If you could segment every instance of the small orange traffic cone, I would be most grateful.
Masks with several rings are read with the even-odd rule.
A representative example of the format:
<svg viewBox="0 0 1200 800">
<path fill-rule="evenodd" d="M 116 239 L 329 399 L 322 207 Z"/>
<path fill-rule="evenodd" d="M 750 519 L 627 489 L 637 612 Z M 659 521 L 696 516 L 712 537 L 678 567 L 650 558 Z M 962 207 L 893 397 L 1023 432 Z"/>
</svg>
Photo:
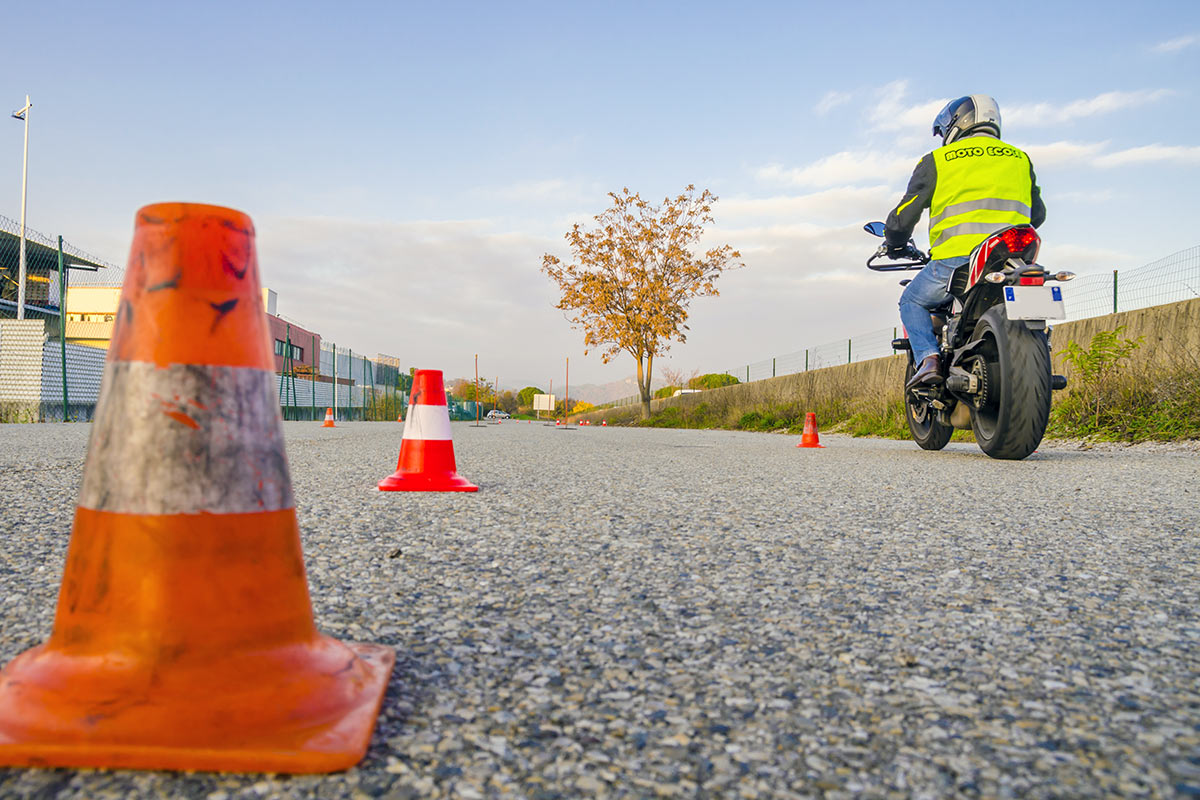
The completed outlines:
<svg viewBox="0 0 1200 800">
<path fill-rule="evenodd" d="M 474 492 L 479 488 L 457 474 L 446 395 L 444 391 L 443 376 L 441 370 L 417 370 L 414 375 L 413 386 L 396 472 L 379 482 L 378 487 L 380 491 L 449 491 Z"/>
<path fill-rule="evenodd" d="M 329 428 L 336 427 L 333 414 L 332 407 L 326 409 L 327 410 L 322 427 Z"/>
<path fill-rule="evenodd" d="M 819 437 L 815 414 L 814 412 L 807 412 L 801 441 L 796 447 L 811 448 L 821 448 L 824 446 L 819 443 Z"/>
<path fill-rule="evenodd" d="M 606 420 L 602 420 L 602 426 L 607 426 L 607 422 Z"/>
<path fill-rule="evenodd" d="M 361 759 L 367 747 L 395 658 L 392 648 L 371 644 L 345 644 L 320 634 L 314 624 L 275 388 L 274 359 L 262 304 L 252 222 L 240 212 L 212 206 L 166 203 L 144 207 L 137 214 L 134 238 L 91 436 L 52 632 L 47 642 L 17 656 L 0 673 L 0 765 L 305 773 L 346 769 Z"/>
</svg>

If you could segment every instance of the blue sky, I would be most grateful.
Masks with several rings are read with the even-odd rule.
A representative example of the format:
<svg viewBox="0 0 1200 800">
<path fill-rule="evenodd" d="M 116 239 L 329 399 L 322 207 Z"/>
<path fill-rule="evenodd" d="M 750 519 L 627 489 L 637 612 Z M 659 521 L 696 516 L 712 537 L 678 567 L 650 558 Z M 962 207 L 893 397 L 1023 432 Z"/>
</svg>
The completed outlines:
<svg viewBox="0 0 1200 800">
<path fill-rule="evenodd" d="M 978 91 L 1000 101 L 1007 140 L 1031 152 L 1048 207 L 1043 262 L 1082 273 L 1133 267 L 1200 242 L 1196 185 L 1200 176 L 1200 5 L 1195 2 L 974 4 L 816 3 L 311 3 L 101 4 L 41 2 L 7 9 L 0 89 L 15 110 L 32 94 L 29 225 L 123 264 L 137 207 L 154 201 L 187 200 L 234 206 L 255 218 L 264 281 L 279 292 L 281 311 L 343 346 L 465 376 L 474 356 L 505 385 L 558 382 L 568 355 L 574 381 L 607 382 L 632 374 L 630 357 L 604 367 L 553 307 L 555 291 L 539 270 L 542 252 L 567 256 L 562 234 L 607 206 L 606 193 L 627 186 L 656 201 L 693 183 L 719 194 L 711 238 L 741 248 L 748 267 L 720 279 L 721 297 L 693 302 L 689 342 L 671 349 L 671 366 L 715 372 L 897 322 L 895 281 L 860 267 L 874 243 L 859 228 L 894 205 L 917 158 L 932 147 L 931 118 L 945 99 Z M 0 125 L 0 215 L 19 216 L 22 125 Z"/>
</svg>

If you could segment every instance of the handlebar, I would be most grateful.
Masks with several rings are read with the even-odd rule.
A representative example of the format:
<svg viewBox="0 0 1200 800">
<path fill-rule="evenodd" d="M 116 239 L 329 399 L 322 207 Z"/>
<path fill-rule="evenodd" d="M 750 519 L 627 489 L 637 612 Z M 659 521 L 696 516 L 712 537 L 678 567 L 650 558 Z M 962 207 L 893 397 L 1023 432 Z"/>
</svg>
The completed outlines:
<svg viewBox="0 0 1200 800">
<path fill-rule="evenodd" d="M 906 271 L 922 269 L 930 259 L 929 256 L 910 244 L 908 250 L 903 254 L 914 261 L 906 262 L 881 264 L 877 265 L 873 263 L 876 259 L 887 256 L 887 250 L 886 246 L 881 245 L 867 261 L 865 266 L 874 271 Z"/>
</svg>

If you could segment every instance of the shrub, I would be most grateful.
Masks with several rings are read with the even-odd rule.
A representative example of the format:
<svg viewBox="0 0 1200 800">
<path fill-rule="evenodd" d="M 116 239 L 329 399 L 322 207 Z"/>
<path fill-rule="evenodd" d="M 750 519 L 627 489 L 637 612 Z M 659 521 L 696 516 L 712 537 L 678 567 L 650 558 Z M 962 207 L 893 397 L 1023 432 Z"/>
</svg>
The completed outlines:
<svg viewBox="0 0 1200 800">
<path fill-rule="evenodd" d="M 1066 398 L 1053 410 L 1056 422 L 1066 435 L 1090 435 L 1105 432 L 1122 435 L 1127 428 L 1127 417 L 1131 408 L 1152 403 L 1152 399 L 1145 396 L 1147 386 L 1128 379 L 1128 363 L 1132 353 L 1143 343 L 1140 337 L 1136 340 L 1122 338 L 1123 325 L 1114 330 L 1096 332 L 1086 350 L 1073 340 L 1069 341 L 1062 356 L 1074 369 L 1075 384 Z"/>
<path fill-rule="evenodd" d="M 707 390 L 738 384 L 739 380 L 734 376 L 722 373 L 710 373 L 691 379 L 688 383 L 688 388 Z"/>
</svg>

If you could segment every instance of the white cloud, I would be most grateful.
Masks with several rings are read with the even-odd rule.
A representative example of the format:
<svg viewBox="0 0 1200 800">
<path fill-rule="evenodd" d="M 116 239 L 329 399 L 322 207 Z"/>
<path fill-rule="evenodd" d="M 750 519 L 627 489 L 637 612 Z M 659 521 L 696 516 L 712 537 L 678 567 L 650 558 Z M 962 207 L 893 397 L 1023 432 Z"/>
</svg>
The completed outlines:
<svg viewBox="0 0 1200 800">
<path fill-rule="evenodd" d="M 1023 148 L 1028 154 L 1036 169 L 1044 165 L 1053 165 L 1089 161 L 1098 155 L 1108 142 L 1083 142 L 1059 141 L 1041 145 L 1028 145 Z"/>
<path fill-rule="evenodd" d="M 818 115 L 825 115 L 834 108 L 849 102 L 852 98 L 852 94 L 847 92 L 842 92 L 834 90 L 829 90 L 821 99 L 814 108 Z"/>
<path fill-rule="evenodd" d="M 1200 146 L 1177 146 L 1157 144 L 1150 144 L 1109 153 L 1096 158 L 1094 164 L 1103 167 L 1113 167 L 1144 163 L 1165 162 L 1187 165 L 1200 165 Z"/>
<path fill-rule="evenodd" d="M 1171 39 L 1158 43 L 1152 47 L 1153 51 L 1161 53 L 1171 53 L 1180 51 L 1196 45 L 1200 44 L 1200 35 L 1190 34 Z"/>
<path fill-rule="evenodd" d="M 866 181 L 893 183 L 905 179 L 916 165 L 917 159 L 910 155 L 901 155 L 873 150 L 843 151 L 820 159 L 802 167 L 786 168 L 777 164 L 768 165 L 757 170 L 756 175 L 759 179 L 801 186 L 833 186 L 851 184 Z"/>
<path fill-rule="evenodd" d="M 931 129 L 933 120 L 950 98 L 930 99 L 912 103 L 906 101 L 908 82 L 901 80 L 886 85 L 878 92 L 878 99 L 868 116 L 870 120 L 877 129 L 886 130 L 916 129 L 918 128 Z"/>
<path fill-rule="evenodd" d="M 1167 89 L 1148 89 L 1133 91 L 1110 91 L 1088 98 L 1077 99 L 1063 103 L 1041 102 L 1014 105 L 1000 109 L 1005 126 L 1013 123 L 1028 127 L 1047 125 L 1059 125 L 1085 118 L 1150 104 L 1171 96 L 1173 92 Z"/>
<path fill-rule="evenodd" d="M 862 187 L 837 187 L 800 195 L 782 195 L 761 198 L 749 197 L 723 198 L 714 209 L 718 224 L 725 226 L 734 223 L 755 223 L 773 220 L 802 220 L 838 223 L 842 224 L 872 215 L 879 216 L 887 210 L 888 203 L 895 202 L 894 189 L 882 184 Z"/>
<path fill-rule="evenodd" d="M 1187 166 L 1200 164 L 1200 146 L 1186 146 L 1155 144 L 1141 146 L 1103 153 L 1109 142 L 1082 142 L 1060 141 L 1043 145 L 1030 145 L 1024 148 L 1031 158 L 1035 166 L 1083 163 L 1104 168 L 1150 163 L 1173 163 Z"/>
<path fill-rule="evenodd" d="M 445 370 L 447 379 L 470 373 L 474 352 L 489 372 L 499 374 L 503 382 L 540 379 L 548 361 L 530 342 L 552 342 L 555 355 L 570 356 L 572 368 L 585 380 L 606 374 L 597 357 L 583 357 L 582 335 L 572 330 L 554 305 L 558 298 L 553 283 L 540 272 L 542 253 L 560 251 L 560 242 L 501 231 L 485 220 L 373 223 L 327 218 L 270 218 L 259 220 L 257 240 L 265 285 L 279 292 L 279 311 L 333 343 L 369 354 L 380 352 L 396 355 L 407 366 L 426 366 Z"/>
<path fill-rule="evenodd" d="M 1087 276 L 1108 272 L 1115 268 L 1136 265 L 1143 256 L 1123 251 L 1093 246 L 1058 242 L 1046 240 L 1039 256 L 1039 262 L 1058 270 L 1063 269 L 1073 271 L 1080 275 Z M 1065 284 L 1064 291 L 1069 296 L 1074 288 L 1084 284 Z"/>
</svg>

